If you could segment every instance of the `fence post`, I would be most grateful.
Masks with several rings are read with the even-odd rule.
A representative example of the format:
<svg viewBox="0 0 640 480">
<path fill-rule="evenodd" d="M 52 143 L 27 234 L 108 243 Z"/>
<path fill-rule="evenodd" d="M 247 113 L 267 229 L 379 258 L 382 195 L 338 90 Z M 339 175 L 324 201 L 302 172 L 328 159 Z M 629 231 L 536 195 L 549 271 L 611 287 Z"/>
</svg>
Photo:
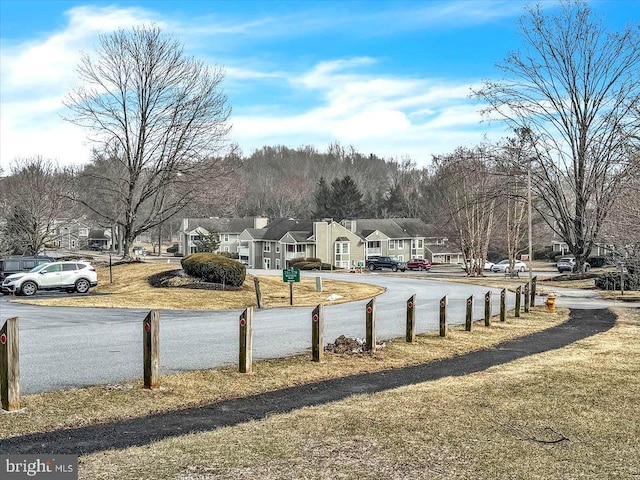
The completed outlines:
<svg viewBox="0 0 640 480">
<path fill-rule="evenodd" d="M 439 313 L 440 311 L 439 320 L 439 333 L 442 338 L 446 336 L 447 327 L 448 299 L 446 294 L 440 301 L 440 306 Z"/>
<path fill-rule="evenodd" d="M 489 291 L 485 294 L 485 303 L 484 316 L 485 326 L 490 326 L 491 324 L 492 307 L 491 302 L 492 293 L 493 292 Z"/>
<path fill-rule="evenodd" d="M 375 316 L 375 297 L 367 303 L 366 308 L 366 348 L 372 353 L 374 353 L 376 348 Z"/>
<path fill-rule="evenodd" d="M 415 342 L 416 331 L 415 310 L 415 304 L 416 296 L 415 294 L 407 300 L 406 313 L 406 342 L 411 343 Z"/>
<path fill-rule="evenodd" d="M 323 307 L 321 304 L 316 306 L 312 313 L 312 360 L 316 362 L 321 362 L 323 358 L 323 322 L 324 324 L 323 315 Z"/>
<path fill-rule="evenodd" d="M 466 331 L 470 331 L 472 330 L 472 326 L 473 308 L 474 298 L 472 294 L 467 300 L 466 303 L 466 316 L 465 329 Z"/>
<path fill-rule="evenodd" d="M 260 282 L 258 277 L 254 275 L 254 284 L 257 302 L 257 308 L 261 309 L 262 307 L 262 298 L 260 286 Z"/>
<path fill-rule="evenodd" d="M 531 295 L 530 306 L 533 307 L 535 306 L 535 301 L 537 282 L 537 276 L 534 276 L 531 281 Z"/>
<path fill-rule="evenodd" d="M 316 277 L 316 292 L 323 292 L 322 277 L 317 276 L 319 277 Z"/>
<path fill-rule="evenodd" d="M 525 313 L 529 313 L 530 309 L 530 286 L 529 282 L 527 282 L 524 287 L 524 311 Z"/>
<path fill-rule="evenodd" d="M 516 289 L 515 310 L 514 315 L 516 318 L 520 318 L 521 302 L 522 289 L 520 284 Z"/>
<path fill-rule="evenodd" d="M 144 319 L 143 324 L 143 374 L 144 388 L 149 389 L 154 389 L 159 387 L 159 310 L 151 310 Z"/>
<path fill-rule="evenodd" d="M 239 330 L 240 334 L 239 357 L 239 369 L 240 373 L 251 373 L 252 369 L 252 330 L 253 308 L 248 306 L 240 316 L 240 326 Z"/>
<path fill-rule="evenodd" d="M 502 289 L 501 293 L 500 294 L 500 322 L 505 322 L 506 320 L 506 289 Z"/>
<path fill-rule="evenodd" d="M 19 379 L 20 375 L 19 364 L 19 342 L 18 317 L 8 318 L 0 331 L 0 393 L 2 408 L 7 411 L 20 410 L 20 386 Z"/>
</svg>

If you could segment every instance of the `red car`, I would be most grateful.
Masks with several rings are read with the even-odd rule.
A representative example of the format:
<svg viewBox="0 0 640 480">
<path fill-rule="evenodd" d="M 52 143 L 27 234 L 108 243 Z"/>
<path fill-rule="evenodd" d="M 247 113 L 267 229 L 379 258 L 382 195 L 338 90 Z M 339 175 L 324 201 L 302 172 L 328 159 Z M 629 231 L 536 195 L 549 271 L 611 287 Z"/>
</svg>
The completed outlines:
<svg viewBox="0 0 640 480">
<path fill-rule="evenodd" d="M 420 270 L 418 271 L 426 270 L 426 271 L 430 270 L 431 266 L 431 264 L 428 260 L 424 259 L 411 259 L 406 265 L 409 270 Z"/>
</svg>

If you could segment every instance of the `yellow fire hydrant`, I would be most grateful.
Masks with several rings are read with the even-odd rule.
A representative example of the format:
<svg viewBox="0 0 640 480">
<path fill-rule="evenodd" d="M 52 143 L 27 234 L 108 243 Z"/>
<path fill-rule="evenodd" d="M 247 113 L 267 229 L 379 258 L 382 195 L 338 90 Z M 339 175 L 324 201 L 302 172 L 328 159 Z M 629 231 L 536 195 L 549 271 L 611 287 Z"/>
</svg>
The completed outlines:
<svg viewBox="0 0 640 480">
<path fill-rule="evenodd" d="M 545 302 L 546 308 L 548 313 L 555 313 L 555 304 L 556 298 L 554 294 L 550 293 L 547 298 Z"/>
</svg>

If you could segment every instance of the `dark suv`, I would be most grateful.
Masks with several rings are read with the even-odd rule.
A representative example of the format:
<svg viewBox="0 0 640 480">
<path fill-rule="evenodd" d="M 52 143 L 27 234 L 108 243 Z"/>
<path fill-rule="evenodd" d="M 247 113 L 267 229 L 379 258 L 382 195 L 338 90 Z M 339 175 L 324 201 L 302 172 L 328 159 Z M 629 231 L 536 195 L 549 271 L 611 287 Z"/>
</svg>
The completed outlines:
<svg viewBox="0 0 640 480">
<path fill-rule="evenodd" d="M 49 263 L 53 261 L 52 258 L 45 256 L 26 256 L 22 257 L 13 257 L 2 259 L 0 261 L 0 283 L 9 275 L 17 273 L 27 272 L 33 268 L 44 263 Z"/>
</svg>

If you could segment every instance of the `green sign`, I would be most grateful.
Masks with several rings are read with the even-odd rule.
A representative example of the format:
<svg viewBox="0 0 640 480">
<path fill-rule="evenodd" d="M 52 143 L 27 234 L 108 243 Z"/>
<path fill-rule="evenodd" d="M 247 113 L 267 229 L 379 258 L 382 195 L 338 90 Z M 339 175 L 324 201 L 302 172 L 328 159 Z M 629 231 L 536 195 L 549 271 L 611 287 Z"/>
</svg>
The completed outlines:
<svg viewBox="0 0 640 480">
<path fill-rule="evenodd" d="M 300 282 L 300 270 L 298 269 L 284 269 L 283 272 L 283 282 Z"/>
</svg>

